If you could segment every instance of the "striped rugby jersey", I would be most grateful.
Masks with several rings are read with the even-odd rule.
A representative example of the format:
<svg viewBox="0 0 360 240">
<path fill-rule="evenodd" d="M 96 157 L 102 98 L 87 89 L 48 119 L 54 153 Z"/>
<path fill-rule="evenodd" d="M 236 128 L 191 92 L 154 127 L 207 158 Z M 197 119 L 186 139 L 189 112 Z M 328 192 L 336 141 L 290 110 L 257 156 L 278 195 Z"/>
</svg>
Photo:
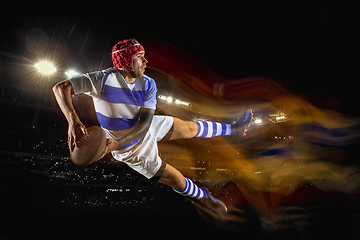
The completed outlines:
<svg viewBox="0 0 360 240">
<path fill-rule="evenodd" d="M 154 80 L 145 75 L 141 78 L 137 78 L 135 82 L 131 84 L 128 84 L 117 69 L 112 68 L 106 70 L 83 74 L 83 75 L 70 78 L 70 81 L 74 90 L 75 94 L 84 93 L 92 97 L 98 121 L 106 133 L 108 138 L 118 139 L 124 136 L 138 121 L 140 108 L 156 109 L 156 98 L 157 88 Z M 130 147 L 137 143 L 142 138 L 140 138 L 120 148 L 123 149 Z"/>
</svg>

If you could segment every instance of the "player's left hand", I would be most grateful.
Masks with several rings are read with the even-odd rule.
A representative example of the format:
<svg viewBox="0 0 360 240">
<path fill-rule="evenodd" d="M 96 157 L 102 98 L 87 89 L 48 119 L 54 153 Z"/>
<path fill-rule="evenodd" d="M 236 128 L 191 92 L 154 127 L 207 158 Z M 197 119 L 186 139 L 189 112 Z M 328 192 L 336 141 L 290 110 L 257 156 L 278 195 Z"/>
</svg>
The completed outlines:
<svg viewBox="0 0 360 240">
<path fill-rule="evenodd" d="M 103 158 L 107 154 L 112 151 L 117 149 L 119 146 L 118 142 L 116 140 L 112 139 L 107 139 L 106 141 L 106 145 L 104 150 L 100 157 L 97 160 L 97 161 Z"/>
</svg>

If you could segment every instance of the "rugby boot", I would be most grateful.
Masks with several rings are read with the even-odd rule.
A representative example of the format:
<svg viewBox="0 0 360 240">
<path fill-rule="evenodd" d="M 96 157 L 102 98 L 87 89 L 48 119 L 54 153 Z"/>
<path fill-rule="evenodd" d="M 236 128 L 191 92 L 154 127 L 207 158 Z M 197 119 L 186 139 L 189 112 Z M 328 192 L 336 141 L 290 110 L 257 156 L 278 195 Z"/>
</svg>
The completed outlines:
<svg viewBox="0 0 360 240">
<path fill-rule="evenodd" d="M 242 117 L 235 122 L 237 123 L 232 124 L 231 127 L 231 135 L 236 135 L 245 136 L 246 134 L 248 125 L 252 122 L 253 117 L 253 113 L 251 109 L 248 109 Z"/>
<path fill-rule="evenodd" d="M 225 204 L 220 200 L 216 198 L 211 194 L 207 188 L 202 187 L 201 189 L 203 189 L 206 193 L 205 197 L 200 199 L 196 199 L 196 203 L 197 201 L 199 204 L 204 206 L 208 208 L 217 213 L 222 214 L 226 214 L 227 212 L 227 208 Z"/>
</svg>

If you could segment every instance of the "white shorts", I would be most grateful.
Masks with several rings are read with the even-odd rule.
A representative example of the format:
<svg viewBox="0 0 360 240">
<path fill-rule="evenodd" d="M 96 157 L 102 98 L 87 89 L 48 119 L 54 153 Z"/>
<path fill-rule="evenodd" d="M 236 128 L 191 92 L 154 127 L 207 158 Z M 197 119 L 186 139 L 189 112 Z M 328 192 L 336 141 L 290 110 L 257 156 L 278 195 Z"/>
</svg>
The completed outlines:
<svg viewBox="0 0 360 240">
<path fill-rule="evenodd" d="M 117 161 L 123 162 L 127 164 L 133 169 L 143 175 L 149 179 L 153 177 L 157 173 L 161 166 L 162 161 L 158 154 L 158 148 L 157 144 L 168 132 L 171 128 L 173 124 L 173 117 L 165 116 L 161 116 L 155 115 L 148 131 L 145 135 L 139 142 L 132 146 L 126 149 L 112 151 L 112 155 Z"/>
</svg>

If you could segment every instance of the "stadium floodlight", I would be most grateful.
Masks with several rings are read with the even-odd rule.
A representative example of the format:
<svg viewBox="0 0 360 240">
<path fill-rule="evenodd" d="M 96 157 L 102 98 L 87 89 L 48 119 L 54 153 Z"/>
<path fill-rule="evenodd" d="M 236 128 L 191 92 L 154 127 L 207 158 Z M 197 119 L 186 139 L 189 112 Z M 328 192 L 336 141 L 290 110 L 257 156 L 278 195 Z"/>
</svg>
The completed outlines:
<svg viewBox="0 0 360 240">
<path fill-rule="evenodd" d="M 158 98 L 164 101 L 166 101 L 166 99 L 167 97 L 163 95 L 159 95 Z"/>
<path fill-rule="evenodd" d="M 159 99 L 163 102 L 167 103 L 168 104 L 174 104 L 178 106 L 189 108 L 191 108 L 191 103 L 177 99 L 176 99 L 171 96 L 159 95 L 158 98 Z"/>
<path fill-rule="evenodd" d="M 190 104 L 190 103 L 176 99 L 175 102 L 175 104 L 184 105 L 185 106 L 189 106 Z"/>
<path fill-rule="evenodd" d="M 260 119 L 255 119 L 254 123 L 257 124 L 261 124 L 262 122 L 262 120 Z"/>
<path fill-rule="evenodd" d="M 57 71 L 56 70 L 56 69 L 53 64 L 47 61 L 42 61 L 36 64 L 35 65 L 35 66 L 41 74 L 48 75 L 52 74 Z"/>
<path fill-rule="evenodd" d="M 286 117 L 282 115 L 283 116 L 277 116 L 276 119 L 277 121 L 286 119 Z"/>
<path fill-rule="evenodd" d="M 172 103 L 173 102 L 173 98 L 169 96 L 166 98 L 166 100 L 168 103 Z"/>
<path fill-rule="evenodd" d="M 69 78 L 74 76 L 81 75 L 76 71 L 71 69 L 71 70 L 66 71 L 65 73 Z"/>
</svg>

